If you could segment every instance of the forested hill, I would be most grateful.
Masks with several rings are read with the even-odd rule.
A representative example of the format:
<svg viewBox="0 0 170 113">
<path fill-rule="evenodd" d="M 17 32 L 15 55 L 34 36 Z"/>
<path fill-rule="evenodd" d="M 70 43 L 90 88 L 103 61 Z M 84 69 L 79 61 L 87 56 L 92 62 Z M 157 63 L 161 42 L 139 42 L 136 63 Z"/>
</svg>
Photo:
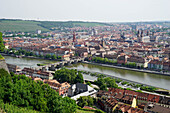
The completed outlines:
<svg viewBox="0 0 170 113">
<path fill-rule="evenodd" d="M 1 32 L 6 31 L 10 31 L 17 32 L 21 31 L 22 32 L 34 32 L 38 29 L 44 31 L 44 32 L 54 30 L 54 28 L 68 27 L 81 26 L 90 27 L 97 26 L 101 26 L 110 25 L 106 23 L 92 22 L 75 21 L 64 21 L 66 22 L 62 21 L 41 21 L 27 20 L 11 19 L 0 19 L 0 30 Z"/>
</svg>

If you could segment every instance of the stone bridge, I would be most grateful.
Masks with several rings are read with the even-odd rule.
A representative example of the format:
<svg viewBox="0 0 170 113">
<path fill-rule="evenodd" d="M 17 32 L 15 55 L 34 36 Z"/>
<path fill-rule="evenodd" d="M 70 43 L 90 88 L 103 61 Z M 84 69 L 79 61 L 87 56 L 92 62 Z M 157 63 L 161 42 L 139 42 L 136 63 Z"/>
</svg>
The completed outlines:
<svg viewBox="0 0 170 113">
<path fill-rule="evenodd" d="M 76 59 L 72 59 L 68 61 L 64 61 L 58 62 L 52 64 L 44 65 L 46 66 L 41 66 L 34 68 L 37 70 L 41 70 L 45 71 L 46 70 L 55 71 L 56 68 L 61 68 L 59 67 L 67 66 L 72 64 L 76 64 L 76 63 L 84 61 L 84 58 L 80 58 Z"/>
</svg>

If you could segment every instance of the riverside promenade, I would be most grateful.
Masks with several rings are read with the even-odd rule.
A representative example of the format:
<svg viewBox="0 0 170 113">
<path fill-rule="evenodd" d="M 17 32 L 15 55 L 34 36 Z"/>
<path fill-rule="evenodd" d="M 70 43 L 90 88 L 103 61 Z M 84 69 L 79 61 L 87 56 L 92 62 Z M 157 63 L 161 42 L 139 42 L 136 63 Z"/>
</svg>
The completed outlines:
<svg viewBox="0 0 170 113">
<path fill-rule="evenodd" d="M 105 64 L 93 63 L 94 62 L 83 61 L 83 63 L 91 64 L 98 65 L 102 66 L 115 68 L 127 70 L 135 71 L 147 73 L 156 74 L 168 76 L 170 76 L 170 73 L 165 73 L 167 72 L 162 73 L 164 72 L 159 72 L 150 70 L 138 69 L 125 67 L 117 66 Z"/>
</svg>

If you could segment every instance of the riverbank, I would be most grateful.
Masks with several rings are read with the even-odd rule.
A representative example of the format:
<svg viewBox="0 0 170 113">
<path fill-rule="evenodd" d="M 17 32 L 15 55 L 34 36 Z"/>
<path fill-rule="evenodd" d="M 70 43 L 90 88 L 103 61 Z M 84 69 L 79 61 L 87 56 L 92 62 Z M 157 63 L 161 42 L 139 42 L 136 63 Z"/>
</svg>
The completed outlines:
<svg viewBox="0 0 170 113">
<path fill-rule="evenodd" d="M 91 64 L 98 65 L 102 66 L 115 68 L 120 69 L 128 70 L 140 72 L 146 73 L 157 74 L 161 75 L 170 76 L 170 73 L 165 73 L 154 71 L 149 70 L 137 69 L 124 67 L 116 66 L 112 65 L 102 64 L 92 62 L 84 61 L 83 63 Z"/>
<path fill-rule="evenodd" d="M 45 60 L 54 61 L 57 62 L 62 60 L 54 59 L 48 59 L 39 57 L 31 56 L 22 56 L 18 58 L 25 58 L 36 59 Z M 9 54 L 1 53 L 1 55 L 5 56 L 9 56 L 17 58 L 15 55 L 11 54 Z"/>
<path fill-rule="evenodd" d="M 156 86 L 155 86 L 142 83 L 130 80 L 127 79 L 114 76 L 108 74 L 96 72 L 94 71 L 90 71 L 90 73 L 93 73 L 106 75 L 106 77 L 111 77 L 115 79 L 119 79 L 123 81 L 126 81 L 130 83 L 141 84 L 145 86 L 149 86 L 158 88 L 162 89 L 164 89 Z M 79 71 L 85 71 L 87 70 L 77 69 Z M 93 80 L 89 80 L 87 81 L 94 82 L 94 80 Z M 168 90 L 167 88 L 166 90 Z M 69 68 L 68 67 L 68 69 L 69 69 Z M 89 74 L 89 76 L 90 76 L 90 75 Z M 86 80 L 87 80 L 87 79 L 86 78 Z"/>
</svg>

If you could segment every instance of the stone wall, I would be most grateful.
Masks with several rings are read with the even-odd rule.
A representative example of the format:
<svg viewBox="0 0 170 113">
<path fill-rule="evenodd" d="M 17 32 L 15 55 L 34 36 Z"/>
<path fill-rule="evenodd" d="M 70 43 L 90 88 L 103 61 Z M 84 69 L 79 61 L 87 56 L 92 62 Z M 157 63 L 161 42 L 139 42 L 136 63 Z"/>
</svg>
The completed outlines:
<svg viewBox="0 0 170 113">
<path fill-rule="evenodd" d="M 9 73 L 9 71 L 7 65 L 5 61 L 5 59 L 1 59 L 0 62 L 0 70 L 1 68 L 4 69 Z"/>
</svg>

